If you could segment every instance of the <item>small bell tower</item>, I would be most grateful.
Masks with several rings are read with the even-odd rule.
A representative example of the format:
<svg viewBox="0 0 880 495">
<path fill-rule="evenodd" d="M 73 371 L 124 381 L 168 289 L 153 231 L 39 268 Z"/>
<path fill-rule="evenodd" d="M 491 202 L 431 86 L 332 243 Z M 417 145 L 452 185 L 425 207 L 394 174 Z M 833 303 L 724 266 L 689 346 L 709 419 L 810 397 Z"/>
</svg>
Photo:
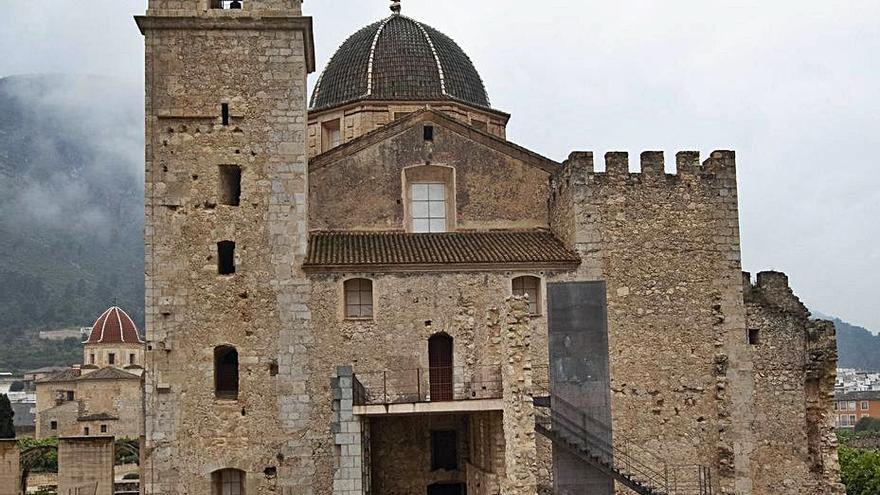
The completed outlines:
<svg viewBox="0 0 880 495">
<path fill-rule="evenodd" d="M 308 184 L 305 135 L 307 118 L 306 77 L 314 68 L 312 18 L 302 17 L 301 0 L 149 0 L 147 13 L 135 19 L 145 39 L 145 285 L 146 289 L 145 442 L 142 481 L 146 494 L 176 495 L 181 494 L 240 493 L 247 495 L 309 493 L 315 470 L 305 429 L 313 404 L 303 392 L 309 377 L 301 365 L 308 360 L 303 342 L 310 341 L 310 314 L 302 308 L 311 290 L 301 267 L 307 244 Z"/>
</svg>

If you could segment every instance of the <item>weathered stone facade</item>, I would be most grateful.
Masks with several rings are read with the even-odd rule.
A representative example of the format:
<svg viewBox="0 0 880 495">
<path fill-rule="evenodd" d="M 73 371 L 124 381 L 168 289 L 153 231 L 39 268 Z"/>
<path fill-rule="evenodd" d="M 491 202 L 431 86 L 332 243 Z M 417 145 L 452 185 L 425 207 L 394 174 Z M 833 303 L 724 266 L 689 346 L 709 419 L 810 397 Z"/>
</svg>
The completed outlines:
<svg viewBox="0 0 880 495">
<path fill-rule="evenodd" d="M 774 272 L 761 272 L 753 286 L 748 274 L 744 274 L 744 285 L 750 343 L 755 365 L 756 450 L 754 454 L 757 461 L 754 466 L 755 494 L 842 494 L 845 490 L 834 481 L 839 479 L 833 412 L 828 408 L 828 398 L 833 396 L 837 358 L 834 328 L 830 322 L 811 320 L 808 311 L 792 292 L 785 274 Z"/>
<path fill-rule="evenodd" d="M 114 466 L 115 456 L 114 437 L 74 437 L 60 438 L 58 446 L 58 463 L 59 467 L 58 482 L 58 493 L 75 495 L 93 493 L 97 495 L 112 495 L 114 491 Z"/>
<path fill-rule="evenodd" d="M 247 0 L 242 11 L 208 8 L 207 0 L 151 0 L 147 16 L 139 18 L 147 49 L 146 249 L 147 333 L 145 488 L 149 494 L 217 493 L 213 478 L 230 469 L 242 474 L 247 495 L 272 493 L 324 495 L 450 493 L 529 495 L 551 492 L 553 447 L 535 432 L 535 391 L 549 388 L 546 284 L 600 281 L 608 350 L 602 404 L 610 409 L 610 429 L 664 458 L 656 470 L 686 477 L 709 471 L 715 493 L 745 495 L 771 493 L 787 482 L 776 469 L 762 467 L 768 457 L 785 450 L 795 486 L 835 486 L 837 474 L 829 427 L 831 402 L 827 389 L 834 358 L 829 332 L 821 326 L 783 342 L 793 374 L 766 380 L 769 357 L 750 346 L 741 270 L 734 152 L 716 151 L 702 164 L 694 151 L 677 154 L 676 174 L 666 174 L 662 152 L 644 152 L 639 173 L 630 173 L 627 153 L 608 153 L 605 172 L 594 171 L 592 153 L 580 152 L 562 165 L 504 140 L 505 114 L 446 101 L 444 108 L 412 101 L 352 103 L 306 116 L 305 75 L 312 69 L 311 26 L 296 0 Z M 786 430 L 788 440 L 768 440 L 771 423 L 752 428 L 759 420 L 788 421 L 792 417 L 760 409 L 776 385 L 788 388 L 785 405 L 798 401 L 803 422 Z M 443 198 L 430 207 L 444 228 L 426 234 L 416 228 L 415 184 L 441 186 Z M 235 349 L 235 395 L 220 395 L 218 349 Z M 339 146 L 325 151 L 321 125 L 336 119 L 344 133 Z M 223 166 L 240 170 L 240 198 L 229 202 Z M 794 361 L 795 345 L 815 346 L 816 355 Z M 441 444 L 458 462 L 434 464 Z M 787 334 L 782 320 L 771 320 L 767 333 Z M 482 115 L 499 119 L 485 130 L 473 121 Z M 510 244 L 497 245 L 496 232 L 510 233 Z M 317 247 L 318 235 L 344 234 Z M 747 316 L 771 310 L 759 303 Z M 513 282 L 531 276 L 527 290 Z"/>
<path fill-rule="evenodd" d="M 0 439 L 0 495 L 20 495 L 20 453 L 16 439 Z"/>
</svg>

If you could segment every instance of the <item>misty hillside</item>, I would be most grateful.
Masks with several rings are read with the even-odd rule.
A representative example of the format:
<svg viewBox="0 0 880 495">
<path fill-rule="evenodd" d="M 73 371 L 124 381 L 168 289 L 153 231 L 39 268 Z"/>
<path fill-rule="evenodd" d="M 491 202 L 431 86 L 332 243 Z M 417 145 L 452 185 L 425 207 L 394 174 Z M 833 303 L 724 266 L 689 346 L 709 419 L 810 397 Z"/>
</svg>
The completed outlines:
<svg viewBox="0 0 880 495">
<path fill-rule="evenodd" d="M 107 306 L 117 300 L 137 322 L 143 322 L 143 178 L 143 97 L 138 87 L 107 78 L 63 76 L 25 76 L 0 79 L 0 253 L 0 337 L 17 362 L 24 357 L 13 349 L 24 345 L 23 353 L 48 354 L 52 351 L 33 343 L 31 337 L 36 330 L 91 324 Z M 11 366 L 9 355 L 0 354 L 0 369 Z"/>
<path fill-rule="evenodd" d="M 837 331 L 839 358 L 839 367 L 859 369 L 869 371 L 880 371 L 880 335 L 876 335 L 864 328 L 853 325 L 834 317 L 828 317 L 834 323 Z"/>
</svg>

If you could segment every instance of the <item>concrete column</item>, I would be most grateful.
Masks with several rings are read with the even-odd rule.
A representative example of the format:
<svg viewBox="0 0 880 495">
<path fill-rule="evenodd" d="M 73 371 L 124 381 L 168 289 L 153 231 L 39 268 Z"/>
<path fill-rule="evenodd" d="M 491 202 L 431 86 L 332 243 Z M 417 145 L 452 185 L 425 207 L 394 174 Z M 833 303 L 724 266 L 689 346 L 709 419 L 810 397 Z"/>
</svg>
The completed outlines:
<svg viewBox="0 0 880 495">
<path fill-rule="evenodd" d="M 20 481 L 20 452 L 16 439 L 0 439 L 0 495 L 19 495 Z"/>
<path fill-rule="evenodd" d="M 531 394 L 532 382 L 532 365 L 531 361 L 529 315 L 527 299 L 521 297 L 510 297 L 507 302 L 506 315 L 502 329 L 502 342 L 503 428 L 505 443 L 505 476 L 501 483 L 503 495 L 535 495 L 537 491 L 536 469 L 535 412 Z"/>
<path fill-rule="evenodd" d="M 114 487 L 114 437 L 64 437 L 59 439 L 58 452 L 58 495 L 113 495 Z"/>
<path fill-rule="evenodd" d="M 331 389 L 333 396 L 333 408 L 334 420 L 330 427 L 338 453 L 338 463 L 333 474 L 333 495 L 363 495 L 369 492 L 370 481 L 369 476 L 370 470 L 367 446 L 369 442 L 367 421 L 353 414 L 355 378 L 351 366 L 338 366 L 331 382 Z"/>
</svg>

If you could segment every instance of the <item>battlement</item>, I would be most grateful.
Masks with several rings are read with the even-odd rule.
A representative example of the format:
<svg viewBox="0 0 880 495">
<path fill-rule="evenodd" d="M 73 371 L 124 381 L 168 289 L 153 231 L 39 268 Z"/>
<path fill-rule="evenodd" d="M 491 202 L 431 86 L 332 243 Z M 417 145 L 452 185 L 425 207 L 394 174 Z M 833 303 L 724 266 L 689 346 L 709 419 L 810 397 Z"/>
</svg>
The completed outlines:
<svg viewBox="0 0 880 495">
<path fill-rule="evenodd" d="M 645 151 L 640 154 L 640 168 L 638 172 L 631 172 L 629 168 L 629 152 L 607 152 L 604 157 L 605 163 L 605 172 L 596 171 L 594 165 L 594 153 L 587 151 L 573 151 L 563 165 L 567 168 L 572 167 L 584 172 L 598 176 L 619 177 L 658 176 L 669 176 L 698 175 L 713 174 L 717 176 L 735 176 L 735 152 L 719 150 L 711 153 L 710 157 L 701 162 L 699 151 L 681 151 L 676 154 L 675 174 L 665 173 L 665 165 L 664 151 Z"/>
</svg>

